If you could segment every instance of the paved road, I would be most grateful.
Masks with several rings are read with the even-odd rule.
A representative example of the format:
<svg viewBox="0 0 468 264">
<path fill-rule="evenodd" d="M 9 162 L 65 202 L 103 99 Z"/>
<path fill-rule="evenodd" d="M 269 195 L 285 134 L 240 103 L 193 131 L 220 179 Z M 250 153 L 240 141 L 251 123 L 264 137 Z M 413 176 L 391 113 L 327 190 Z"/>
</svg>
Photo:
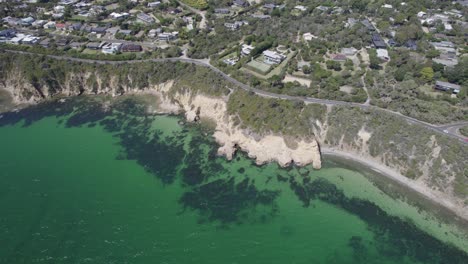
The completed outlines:
<svg viewBox="0 0 468 264">
<path fill-rule="evenodd" d="M 368 109 L 384 111 L 388 113 L 393 114 L 405 119 L 412 124 L 418 124 L 434 131 L 454 138 L 468 145 L 468 138 L 463 136 L 458 133 L 458 129 L 463 126 L 468 125 L 468 121 L 464 121 L 455 123 L 440 125 L 435 125 L 407 116 L 401 114 L 401 113 L 366 104 L 348 102 L 304 97 L 292 96 L 281 94 L 277 94 L 253 88 L 231 77 L 209 63 L 208 59 L 193 59 L 180 57 L 174 58 L 152 59 L 121 61 L 109 61 L 86 59 L 76 58 L 64 56 L 48 55 L 46 56 L 48 57 L 60 60 L 65 60 L 85 63 L 106 64 L 118 65 L 119 64 L 129 64 L 143 62 L 179 62 L 190 63 L 209 68 L 221 76 L 228 81 L 245 90 L 253 92 L 259 96 L 282 99 L 288 100 L 301 101 L 308 103 L 336 106 L 348 106 L 359 107 L 363 109 Z M 21 51 L 5 50 L 7 52 L 36 55 L 35 53 Z"/>
</svg>

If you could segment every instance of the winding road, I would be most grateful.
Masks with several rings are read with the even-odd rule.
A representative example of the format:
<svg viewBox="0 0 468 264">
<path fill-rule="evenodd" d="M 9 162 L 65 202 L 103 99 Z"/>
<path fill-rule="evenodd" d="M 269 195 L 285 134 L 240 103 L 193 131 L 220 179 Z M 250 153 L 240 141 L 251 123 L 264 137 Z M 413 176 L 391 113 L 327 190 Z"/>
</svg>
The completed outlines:
<svg viewBox="0 0 468 264">
<path fill-rule="evenodd" d="M 402 114 L 401 113 L 364 103 L 356 103 L 332 100 L 305 97 L 291 96 L 283 94 L 277 94 L 258 89 L 253 88 L 233 78 L 211 64 L 208 59 L 194 59 L 182 57 L 155 59 L 133 60 L 111 61 L 88 59 L 84 59 L 65 56 L 51 55 L 43 55 L 47 57 L 59 60 L 64 60 L 84 63 L 107 64 L 115 65 L 124 64 L 128 64 L 144 62 L 179 62 L 190 63 L 209 68 L 221 76 L 228 81 L 245 90 L 256 94 L 260 96 L 287 100 L 302 101 L 305 103 L 311 103 L 334 106 L 346 106 L 359 107 L 363 109 L 380 110 L 400 117 L 412 124 L 418 124 L 436 132 L 449 136 L 458 140 L 468 146 L 468 138 L 458 133 L 459 128 L 468 125 L 468 121 L 465 121 L 448 124 L 440 125 L 431 124 Z M 37 53 L 11 50 L 3 50 L 6 52 L 21 54 L 38 55 Z"/>
</svg>

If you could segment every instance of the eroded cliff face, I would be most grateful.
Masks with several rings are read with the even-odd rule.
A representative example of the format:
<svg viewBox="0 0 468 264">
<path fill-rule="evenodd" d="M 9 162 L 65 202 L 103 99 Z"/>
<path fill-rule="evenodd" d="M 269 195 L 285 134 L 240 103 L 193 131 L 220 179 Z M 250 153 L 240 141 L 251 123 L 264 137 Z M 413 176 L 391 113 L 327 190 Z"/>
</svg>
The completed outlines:
<svg viewBox="0 0 468 264">
<path fill-rule="evenodd" d="M 238 149 L 246 152 L 250 158 L 254 159 L 258 165 L 274 161 L 281 166 L 287 166 L 292 163 L 302 166 L 312 164 L 314 168 L 321 169 L 321 158 L 318 144 L 314 137 L 296 140 L 294 148 L 289 147 L 282 136 L 270 134 L 261 136 L 241 127 L 235 124 L 234 116 L 228 114 L 227 109 L 227 104 L 228 96 L 224 97 L 212 97 L 200 94 L 193 94 L 188 88 L 181 92 L 171 93 L 171 89 L 175 82 L 172 81 L 161 85 L 154 86 L 149 90 L 160 98 L 159 107 L 161 112 L 185 113 L 186 121 L 194 122 L 200 119 L 208 119 L 214 121 L 216 125 L 213 136 L 219 145 L 218 154 L 224 156 L 229 160 L 233 158 L 234 154 Z"/>
<path fill-rule="evenodd" d="M 13 96 L 15 103 L 35 103 L 54 96 L 75 96 L 83 94 L 108 94 L 114 96 L 125 94 L 137 94 L 148 93 L 158 96 L 157 108 L 153 111 L 163 113 L 184 113 L 187 121 L 192 122 L 202 119 L 208 119 L 214 121 L 216 125 L 213 136 L 219 145 L 218 154 L 224 156 L 228 159 L 232 159 L 237 150 L 245 151 L 249 157 L 255 160 L 258 165 L 276 161 L 281 166 L 287 166 L 293 163 L 300 166 L 311 164 L 317 169 L 321 169 L 321 158 L 319 146 L 314 136 L 297 139 L 289 139 L 288 145 L 282 136 L 273 134 L 259 135 L 247 129 L 243 129 L 239 124 L 235 124 L 235 117 L 227 113 L 227 101 L 230 96 L 220 97 L 213 97 L 195 92 L 174 80 L 159 84 L 151 85 L 143 89 L 136 89 L 131 87 L 132 79 L 124 86 L 117 77 L 113 76 L 105 83 L 99 76 L 95 76 L 96 80 L 92 82 L 88 81 L 92 73 L 70 73 L 65 82 L 55 87 L 56 93 L 52 94 L 48 92 L 53 89 L 44 84 L 35 86 L 21 78 L 19 72 L 11 73 L 1 88 L 8 90 Z"/>
</svg>

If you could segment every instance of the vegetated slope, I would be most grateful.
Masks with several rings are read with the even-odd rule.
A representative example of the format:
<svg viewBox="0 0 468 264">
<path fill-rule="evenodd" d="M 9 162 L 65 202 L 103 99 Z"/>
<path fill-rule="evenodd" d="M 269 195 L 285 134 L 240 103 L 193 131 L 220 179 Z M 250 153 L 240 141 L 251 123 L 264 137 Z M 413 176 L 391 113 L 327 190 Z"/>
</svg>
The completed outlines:
<svg viewBox="0 0 468 264">
<path fill-rule="evenodd" d="M 16 101 L 38 101 L 46 97 L 51 97 L 58 94 L 65 95 L 96 94 L 105 93 L 113 95 L 118 95 L 133 91 L 145 90 L 155 85 L 171 80 L 177 81 L 175 87 L 189 86 L 206 94 L 215 95 L 223 95 L 229 92 L 228 87 L 233 86 L 208 68 L 180 62 L 167 62 L 163 63 L 143 62 L 117 65 L 82 63 L 53 59 L 42 56 L 38 56 L 3 53 L 0 57 L 0 76 L 1 84 L 12 92 Z"/>
</svg>

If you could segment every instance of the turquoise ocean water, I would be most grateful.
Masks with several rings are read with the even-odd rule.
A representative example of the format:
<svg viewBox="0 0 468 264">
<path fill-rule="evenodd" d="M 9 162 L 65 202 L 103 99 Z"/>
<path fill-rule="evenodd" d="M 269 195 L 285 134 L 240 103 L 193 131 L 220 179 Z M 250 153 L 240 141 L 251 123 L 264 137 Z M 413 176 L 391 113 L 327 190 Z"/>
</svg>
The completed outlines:
<svg viewBox="0 0 468 264">
<path fill-rule="evenodd" d="M 216 156 L 216 146 L 207 130 L 197 125 L 183 125 L 178 117 L 146 115 L 144 105 L 134 98 L 121 99 L 105 111 L 99 99 L 69 99 L 64 103 L 50 102 L 16 112 L 3 114 L 0 123 L 0 263 L 468 263 L 468 238 L 465 224 L 453 221 L 453 217 L 393 184 L 355 164 L 348 164 L 325 156 L 324 169 L 314 170 L 310 167 L 281 169 L 275 164 L 257 166 L 240 152 L 232 162 Z"/>
</svg>

